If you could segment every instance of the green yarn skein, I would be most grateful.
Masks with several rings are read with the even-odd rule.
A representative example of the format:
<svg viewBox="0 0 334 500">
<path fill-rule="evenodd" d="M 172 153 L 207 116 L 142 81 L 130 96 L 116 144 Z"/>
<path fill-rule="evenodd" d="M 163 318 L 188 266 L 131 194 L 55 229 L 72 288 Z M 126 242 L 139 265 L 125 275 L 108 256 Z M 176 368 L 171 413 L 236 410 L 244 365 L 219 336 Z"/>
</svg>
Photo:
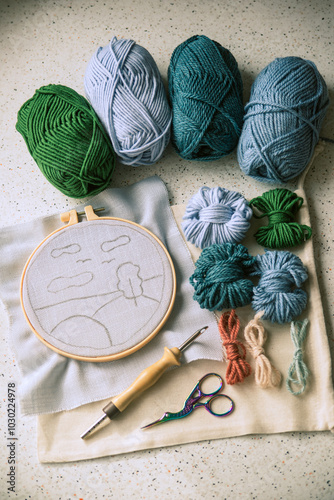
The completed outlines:
<svg viewBox="0 0 334 500">
<path fill-rule="evenodd" d="M 30 153 L 41 171 L 49 182 L 64 194 L 72 198 L 81 198 L 99 193 L 110 184 L 115 165 L 115 154 L 111 143 L 100 121 L 92 107 L 84 97 L 80 95 L 74 90 L 64 86 L 50 84 L 37 90 L 32 98 L 25 102 L 19 111 L 16 128 L 23 137 Z"/>
<path fill-rule="evenodd" d="M 277 188 L 264 193 L 260 196 L 251 200 L 250 206 L 255 208 L 262 212 L 262 216 L 253 211 L 254 218 L 259 218 L 268 217 L 268 225 L 259 228 L 255 236 L 258 244 L 266 248 L 275 249 L 282 249 L 296 246 L 302 243 L 311 237 L 312 231 L 309 226 L 300 224 L 294 220 L 303 203 L 303 198 L 299 197 L 296 193 L 284 188 Z"/>
</svg>

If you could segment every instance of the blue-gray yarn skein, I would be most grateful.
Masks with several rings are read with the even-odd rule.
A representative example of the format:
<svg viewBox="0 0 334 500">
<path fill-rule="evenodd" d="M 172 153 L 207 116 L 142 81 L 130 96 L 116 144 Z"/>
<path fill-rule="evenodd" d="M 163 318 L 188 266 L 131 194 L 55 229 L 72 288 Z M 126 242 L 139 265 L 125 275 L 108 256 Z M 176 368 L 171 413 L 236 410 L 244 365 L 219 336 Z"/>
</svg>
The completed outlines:
<svg viewBox="0 0 334 500">
<path fill-rule="evenodd" d="M 308 273 L 300 258 L 296 255 L 288 251 L 266 251 L 264 255 L 257 255 L 253 275 L 260 275 L 258 284 L 254 289 L 252 304 L 253 309 L 257 312 L 264 311 L 263 319 L 267 319 L 273 323 L 283 324 L 291 321 L 298 317 L 306 307 L 307 303 L 307 293 L 301 287 L 308 277 Z"/>
<path fill-rule="evenodd" d="M 196 269 L 190 278 L 190 282 L 194 289 L 194 293 L 193 298 L 199 303 L 200 307 L 211 311 L 244 306 L 250 304 L 253 296 L 253 282 L 247 277 L 252 273 L 256 258 L 249 255 L 247 248 L 240 244 L 226 243 L 221 245 L 215 244 L 203 250 L 195 265 Z"/>
<path fill-rule="evenodd" d="M 329 104 L 328 89 L 324 80 L 313 62 L 297 57 L 277 58 L 261 71 L 253 83 L 249 101 L 245 108 L 244 123 L 237 150 L 239 165 L 244 173 L 260 181 L 278 183 L 283 184 L 299 175 L 307 166 L 312 156 L 319 137 L 320 130 Z"/>
<path fill-rule="evenodd" d="M 182 223 L 182 229 L 187 240 L 201 249 L 215 244 L 220 244 L 228 242 L 233 243 L 238 243 L 243 240 L 250 225 L 250 220 L 252 216 L 252 210 L 249 206 L 248 202 L 240 193 L 219 187 L 211 188 L 203 185 L 199 190 L 189 201 L 186 208 Z"/>
<path fill-rule="evenodd" d="M 243 84 L 237 62 L 229 50 L 204 35 L 195 35 L 180 44 L 173 52 L 168 70 L 168 77 L 169 93 L 173 116 L 172 127 L 172 143 L 179 155 L 184 159 L 200 161 L 210 161 L 218 159 L 229 154 L 236 148 L 242 130 L 244 109 L 243 102 Z"/>
<path fill-rule="evenodd" d="M 150 53 L 132 40 L 124 39 L 118 40 L 115 36 L 107 46 L 99 48 L 90 60 L 85 73 L 84 79 L 85 93 L 92 106 L 99 117 L 109 136 L 116 154 L 121 163 L 134 166 L 155 164 L 161 157 L 170 139 L 170 129 L 172 117 L 166 93 L 158 67 Z"/>
</svg>

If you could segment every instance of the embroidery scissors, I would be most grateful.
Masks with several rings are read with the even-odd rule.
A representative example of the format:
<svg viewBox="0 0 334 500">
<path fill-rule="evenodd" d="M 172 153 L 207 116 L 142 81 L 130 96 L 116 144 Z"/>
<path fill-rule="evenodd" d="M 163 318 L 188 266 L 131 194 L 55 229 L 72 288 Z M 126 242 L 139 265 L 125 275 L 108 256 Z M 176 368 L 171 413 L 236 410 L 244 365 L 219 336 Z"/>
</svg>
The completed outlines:
<svg viewBox="0 0 334 500">
<path fill-rule="evenodd" d="M 197 383 L 186 400 L 181 411 L 175 413 L 169 412 L 165 412 L 161 418 L 141 428 L 144 429 L 172 420 L 180 419 L 189 415 L 195 409 L 203 407 L 212 415 L 219 417 L 228 416 L 234 409 L 234 402 L 230 397 L 224 394 L 218 394 L 223 386 L 223 380 L 221 376 L 215 373 L 208 373 L 201 378 Z M 222 413 L 214 411 L 212 406 L 214 401 L 219 398 L 226 398 L 230 403 L 229 409 L 222 412 Z M 206 392 L 203 389 L 204 381 L 211 377 L 211 378 L 215 377 L 218 379 L 219 385 L 214 391 Z M 204 398 L 210 398 L 203 402 L 199 401 Z"/>
</svg>

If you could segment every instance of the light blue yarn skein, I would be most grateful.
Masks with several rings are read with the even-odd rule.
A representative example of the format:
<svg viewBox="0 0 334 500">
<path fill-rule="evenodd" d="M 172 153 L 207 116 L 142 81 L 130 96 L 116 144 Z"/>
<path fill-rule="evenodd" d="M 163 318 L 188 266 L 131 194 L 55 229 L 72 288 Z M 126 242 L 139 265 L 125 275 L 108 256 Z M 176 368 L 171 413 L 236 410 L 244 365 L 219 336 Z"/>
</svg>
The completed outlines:
<svg viewBox="0 0 334 500">
<path fill-rule="evenodd" d="M 160 159 L 170 139 L 170 129 L 172 117 L 166 94 L 160 73 L 154 59 L 146 49 L 137 44 L 133 40 L 125 39 L 118 40 L 115 36 L 107 46 L 99 48 L 91 59 L 86 69 L 84 80 L 86 96 L 103 124 L 109 136 L 116 154 L 123 164 L 135 166 L 154 164 Z"/>
<path fill-rule="evenodd" d="M 240 193 L 219 187 L 211 188 L 203 185 L 199 190 L 188 202 L 182 223 L 182 228 L 186 239 L 201 249 L 214 244 L 220 244 L 228 242 L 233 243 L 237 243 L 243 240 L 250 225 L 250 220 L 252 216 L 252 210 L 249 206 L 247 201 Z"/>
<path fill-rule="evenodd" d="M 313 62 L 297 57 L 277 58 L 261 71 L 253 83 L 249 101 L 245 108 L 244 123 L 237 150 L 239 165 L 244 173 L 260 181 L 269 182 L 284 183 L 296 177 L 305 169 L 311 158 L 319 138 L 320 129 L 329 104 L 328 90 L 324 80 Z"/>
<path fill-rule="evenodd" d="M 264 311 L 263 318 L 279 324 L 290 322 L 300 315 L 307 305 L 307 293 L 301 287 L 308 277 L 308 273 L 300 258 L 296 255 L 288 251 L 270 251 L 266 250 L 265 254 L 256 256 L 256 263 L 252 274 L 260 276 L 258 284 L 254 289 L 252 304 L 253 309 L 257 312 Z"/>
</svg>

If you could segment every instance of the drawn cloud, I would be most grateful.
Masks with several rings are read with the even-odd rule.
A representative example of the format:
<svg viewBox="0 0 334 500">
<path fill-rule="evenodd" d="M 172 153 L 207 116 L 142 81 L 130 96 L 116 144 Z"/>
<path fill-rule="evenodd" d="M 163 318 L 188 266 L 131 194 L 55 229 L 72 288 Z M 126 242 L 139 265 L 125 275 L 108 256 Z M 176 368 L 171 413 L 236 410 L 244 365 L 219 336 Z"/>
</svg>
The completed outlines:
<svg viewBox="0 0 334 500">
<path fill-rule="evenodd" d="M 56 293 L 72 287 L 80 287 L 84 286 L 90 282 L 93 278 L 93 274 L 90 272 L 85 272 L 72 276 L 65 277 L 65 276 L 55 278 L 48 284 L 47 290 L 52 293 Z"/>
</svg>

